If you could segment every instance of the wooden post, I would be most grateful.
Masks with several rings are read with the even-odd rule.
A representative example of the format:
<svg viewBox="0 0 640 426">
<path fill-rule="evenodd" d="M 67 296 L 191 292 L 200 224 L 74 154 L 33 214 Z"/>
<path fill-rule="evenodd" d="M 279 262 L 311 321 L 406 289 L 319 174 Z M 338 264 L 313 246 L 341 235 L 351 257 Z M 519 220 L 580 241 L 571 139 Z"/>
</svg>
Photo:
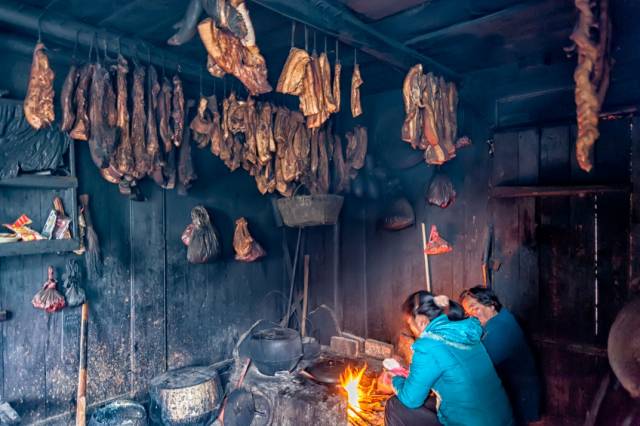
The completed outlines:
<svg viewBox="0 0 640 426">
<path fill-rule="evenodd" d="M 308 295 L 309 273 L 309 264 L 310 256 L 305 254 L 304 259 L 304 275 L 303 304 L 302 313 L 301 330 L 301 334 L 303 337 L 306 336 L 306 324 L 308 305 Z"/>
<path fill-rule="evenodd" d="M 430 276 L 429 263 L 428 256 L 426 252 L 427 246 L 426 232 L 426 228 L 424 223 L 421 223 L 422 234 L 423 244 L 423 249 L 425 268 L 426 285 L 427 291 L 431 292 L 431 285 Z"/>
<path fill-rule="evenodd" d="M 80 345 L 80 361 L 78 377 L 77 397 L 76 406 L 76 426 L 85 426 L 86 422 L 86 396 L 87 374 L 87 348 L 88 326 L 88 303 L 86 302 L 82 305 L 81 318 Z"/>
</svg>

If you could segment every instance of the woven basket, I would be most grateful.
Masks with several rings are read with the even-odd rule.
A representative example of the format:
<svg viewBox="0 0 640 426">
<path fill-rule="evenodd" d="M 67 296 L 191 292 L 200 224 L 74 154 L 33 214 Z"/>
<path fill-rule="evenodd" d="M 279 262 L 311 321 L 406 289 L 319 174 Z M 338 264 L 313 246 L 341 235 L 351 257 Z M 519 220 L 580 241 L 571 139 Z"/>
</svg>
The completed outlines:
<svg viewBox="0 0 640 426">
<path fill-rule="evenodd" d="M 281 198 L 276 201 L 277 206 L 283 221 L 288 227 L 304 227 L 324 225 L 332 225 L 337 223 L 344 199 L 341 195 L 327 194 L 325 195 L 310 195 L 294 196 L 290 198 Z"/>
</svg>

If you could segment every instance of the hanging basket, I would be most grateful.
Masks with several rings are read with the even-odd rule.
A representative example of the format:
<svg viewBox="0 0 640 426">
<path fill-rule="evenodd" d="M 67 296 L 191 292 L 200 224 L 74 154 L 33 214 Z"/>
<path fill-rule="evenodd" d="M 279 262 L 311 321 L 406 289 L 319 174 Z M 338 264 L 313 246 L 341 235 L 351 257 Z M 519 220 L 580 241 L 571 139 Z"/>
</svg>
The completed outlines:
<svg viewBox="0 0 640 426">
<path fill-rule="evenodd" d="M 277 206 L 283 221 L 288 227 L 304 227 L 336 224 L 342 207 L 344 198 L 342 196 L 330 194 L 324 195 L 310 195 L 294 196 L 290 198 L 281 198 L 276 201 Z"/>
</svg>

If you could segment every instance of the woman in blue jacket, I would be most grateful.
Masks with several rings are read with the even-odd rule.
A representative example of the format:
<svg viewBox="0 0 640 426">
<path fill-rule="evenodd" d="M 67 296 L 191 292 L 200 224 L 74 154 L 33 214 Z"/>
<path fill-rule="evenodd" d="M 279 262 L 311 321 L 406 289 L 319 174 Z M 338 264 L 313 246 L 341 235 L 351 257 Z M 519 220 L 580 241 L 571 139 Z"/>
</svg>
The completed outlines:
<svg viewBox="0 0 640 426">
<path fill-rule="evenodd" d="M 463 311 L 457 303 L 451 301 L 445 296 L 432 296 L 429 292 L 420 291 L 411 295 L 403 305 L 404 314 L 409 314 L 410 328 L 418 337 L 413 346 L 414 354 L 407 379 L 398 375 L 392 378 L 392 384 L 396 395 L 387 402 L 385 413 L 385 426 L 432 425 L 459 426 L 509 426 L 513 424 L 511 408 L 501 383 L 481 342 L 482 327 L 476 318 L 463 319 Z M 435 395 L 435 410 L 432 404 L 425 404 L 431 390 Z"/>
</svg>

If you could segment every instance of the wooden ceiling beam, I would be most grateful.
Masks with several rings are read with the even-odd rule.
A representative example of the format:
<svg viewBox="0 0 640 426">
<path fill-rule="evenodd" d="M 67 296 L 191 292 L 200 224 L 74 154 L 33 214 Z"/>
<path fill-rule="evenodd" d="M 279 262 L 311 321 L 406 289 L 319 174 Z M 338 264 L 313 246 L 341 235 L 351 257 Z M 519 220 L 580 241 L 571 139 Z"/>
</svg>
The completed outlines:
<svg viewBox="0 0 640 426">
<path fill-rule="evenodd" d="M 409 46 L 413 45 L 426 43 L 444 37 L 456 34 L 471 32 L 473 28 L 495 22 L 504 22 L 516 16 L 536 8 L 549 1 L 530 0 L 507 7 L 495 12 L 472 19 L 457 23 L 438 30 L 429 32 L 404 40 L 404 43 Z M 558 0 L 552 0 L 553 3 Z"/>
<path fill-rule="evenodd" d="M 428 71 L 432 71 L 451 80 L 460 81 L 461 77 L 457 72 L 396 40 L 376 30 L 356 17 L 348 8 L 341 4 L 327 0 L 252 0 L 253 2 L 293 20 L 299 21 L 324 33 L 337 38 L 342 42 L 357 48 L 384 62 L 388 63 L 400 69 L 407 70 L 417 63 L 422 63 Z"/>
</svg>

